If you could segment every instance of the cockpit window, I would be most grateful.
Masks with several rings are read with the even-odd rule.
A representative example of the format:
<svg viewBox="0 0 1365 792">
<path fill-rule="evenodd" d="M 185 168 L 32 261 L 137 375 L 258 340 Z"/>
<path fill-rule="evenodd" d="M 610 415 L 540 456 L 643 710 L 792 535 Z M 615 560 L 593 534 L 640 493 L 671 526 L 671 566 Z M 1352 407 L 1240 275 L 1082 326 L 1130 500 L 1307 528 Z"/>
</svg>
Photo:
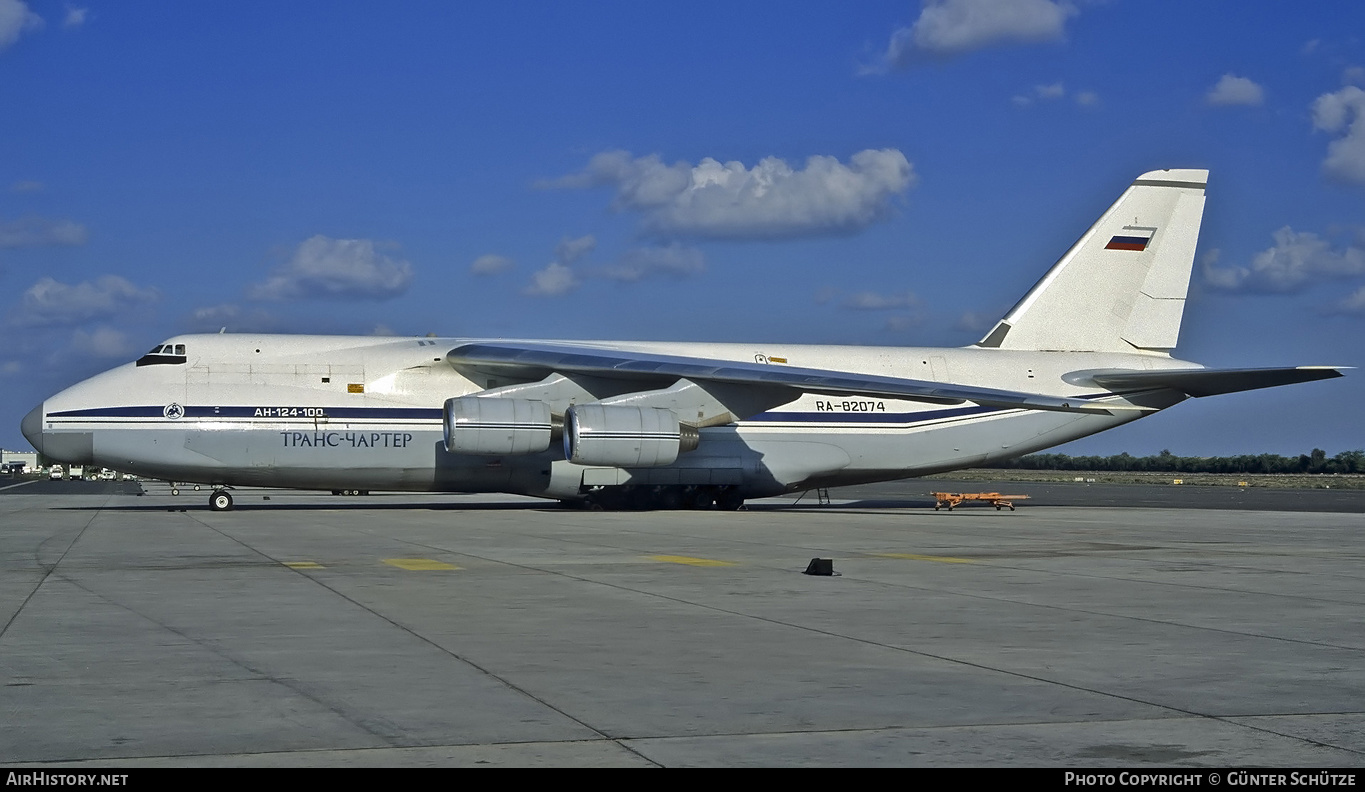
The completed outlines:
<svg viewBox="0 0 1365 792">
<path fill-rule="evenodd" d="M 170 365 L 183 364 L 187 361 L 185 344 L 165 344 L 155 346 L 146 354 L 136 361 L 136 366 L 155 365 Z"/>
</svg>

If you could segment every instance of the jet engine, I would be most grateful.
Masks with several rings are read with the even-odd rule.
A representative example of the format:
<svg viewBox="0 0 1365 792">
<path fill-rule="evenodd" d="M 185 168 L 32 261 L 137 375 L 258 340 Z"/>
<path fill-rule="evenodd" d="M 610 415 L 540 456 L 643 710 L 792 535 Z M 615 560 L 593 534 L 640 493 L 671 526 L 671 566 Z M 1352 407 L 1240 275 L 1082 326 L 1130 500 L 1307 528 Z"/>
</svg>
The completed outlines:
<svg viewBox="0 0 1365 792">
<path fill-rule="evenodd" d="M 545 452 L 549 447 L 552 437 L 552 422 L 549 407 L 545 402 L 530 400 L 469 397 L 447 399 L 443 412 L 445 447 L 448 452 L 460 454 L 511 455 Z"/>
<path fill-rule="evenodd" d="M 661 466 L 673 463 L 680 454 L 694 449 L 699 445 L 700 436 L 697 427 L 681 424 L 673 411 L 662 408 L 587 404 L 570 407 L 566 413 L 563 440 L 566 459 L 577 464 L 625 467 Z"/>
</svg>

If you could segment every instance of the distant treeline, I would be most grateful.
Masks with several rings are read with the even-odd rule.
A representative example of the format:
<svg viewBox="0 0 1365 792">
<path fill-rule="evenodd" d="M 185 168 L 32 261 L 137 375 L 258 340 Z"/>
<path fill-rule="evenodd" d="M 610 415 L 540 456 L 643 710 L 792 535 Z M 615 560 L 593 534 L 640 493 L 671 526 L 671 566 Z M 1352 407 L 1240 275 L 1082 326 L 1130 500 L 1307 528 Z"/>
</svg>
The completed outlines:
<svg viewBox="0 0 1365 792">
<path fill-rule="evenodd" d="M 1158 455 L 1135 457 L 1125 452 L 1114 456 L 1071 456 L 1064 454 L 1035 454 L 986 466 L 996 469 L 1100 471 L 1139 471 L 1193 473 L 1303 474 L 1365 473 L 1365 450 L 1343 451 L 1329 458 L 1322 449 L 1314 449 L 1308 454 L 1288 457 L 1274 454 L 1244 455 L 1225 457 L 1181 457 L 1164 450 Z"/>
</svg>

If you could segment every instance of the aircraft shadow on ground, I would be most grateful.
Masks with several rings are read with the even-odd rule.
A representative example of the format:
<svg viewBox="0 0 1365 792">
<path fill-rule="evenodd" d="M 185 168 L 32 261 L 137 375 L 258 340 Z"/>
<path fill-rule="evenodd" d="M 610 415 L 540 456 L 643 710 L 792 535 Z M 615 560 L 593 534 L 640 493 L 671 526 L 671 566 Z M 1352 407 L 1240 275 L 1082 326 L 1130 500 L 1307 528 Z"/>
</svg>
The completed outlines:
<svg viewBox="0 0 1365 792">
<path fill-rule="evenodd" d="M 348 510 L 425 511 L 565 511 L 561 506 L 532 503 L 474 503 L 466 504 L 444 503 L 350 503 L 342 505 L 315 503 L 274 503 L 244 504 L 239 502 L 233 507 L 232 512 L 271 511 L 325 511 Z M 57 507 L 57 510 L 84 511 L 159 512 L 210 511 L 208 505 L 194 500 L 176 504 L 142 504 Z"/>
<path fill-rule="evenodd" d="M 520 502 L 492 503 L 405 502 L 397 503 L 243 503 L 240 499 L 234 506 L 232 512 L 369 510 L 388 511 L 508 511 L 571 512 L 577 510 L 548 503 Z M 827 514 L 856 513 L 871 510 L 922 510 L 933 505 L 932 499 L 895 500 L 878 499 L 842 503 L 837 506 L 813 504 L 761 503 L 746 504 L 743 510 L 758 511 L 813 511 Z M 210 511 L 208 505 L 195 499 L 171 504 L 131 504 L 75 506 L 56 507 L 60 511 L 177 512 Z M 723 510 L 673 510 L 679 513 L 707 514 Z M 642 514 L 664 510 L 623 510 Z"/>
</svg>

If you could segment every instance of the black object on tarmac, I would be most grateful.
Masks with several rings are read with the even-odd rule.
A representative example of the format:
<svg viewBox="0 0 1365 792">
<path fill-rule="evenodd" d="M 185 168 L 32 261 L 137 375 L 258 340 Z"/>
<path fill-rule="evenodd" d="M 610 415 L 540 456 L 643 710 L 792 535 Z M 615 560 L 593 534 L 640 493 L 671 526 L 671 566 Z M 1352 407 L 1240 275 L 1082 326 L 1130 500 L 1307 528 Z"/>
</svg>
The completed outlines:
<svg viewBox="0 0 1365 792">
<path fill-rule="evenodd" d="M 809 575 L 830 576 L 834 575 L 832 563 L 832 559 L 812 558 L 808 566 L 803 573 Z"/>
</svg>

